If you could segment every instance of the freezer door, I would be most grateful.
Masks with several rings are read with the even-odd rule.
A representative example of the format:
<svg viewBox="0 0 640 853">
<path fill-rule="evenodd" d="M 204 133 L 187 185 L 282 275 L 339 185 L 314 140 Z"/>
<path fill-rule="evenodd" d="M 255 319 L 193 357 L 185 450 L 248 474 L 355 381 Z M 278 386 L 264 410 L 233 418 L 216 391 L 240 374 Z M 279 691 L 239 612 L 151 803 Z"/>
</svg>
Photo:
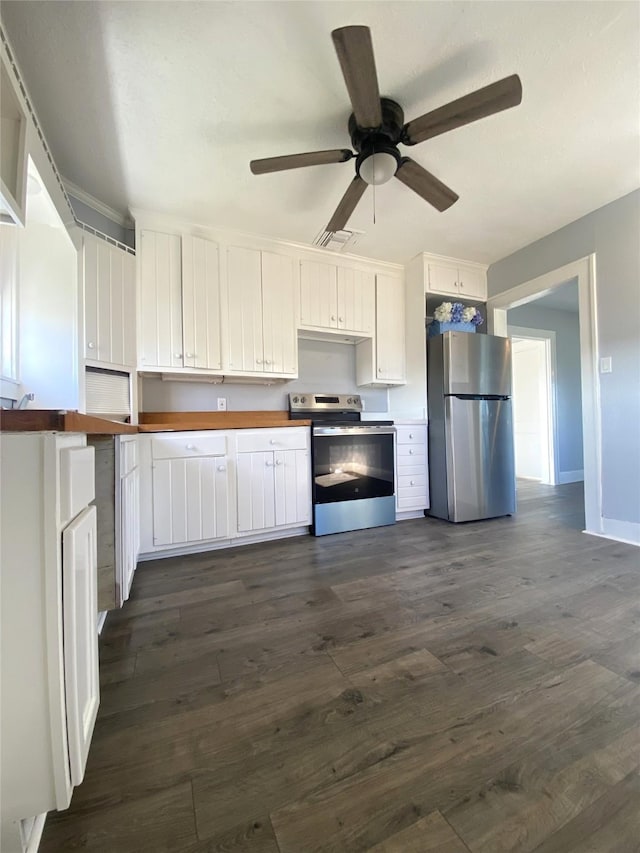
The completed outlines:
<svg viewBox="0 0 640 853">
<path fill-rule="evenodd" d="M 511 339 L 490 335 L 459 332 L 448 332 L 443 335 L 443 366 L 444 394 L 469 394 L 507 396 L 511 396 Z"/>
<path fill-rule="evenodd" d="M 515 513 L 515 475 L 511 400 L 473 400 L 447 397 L 445 403 L 446 452 L 449 520 L 458 522 L 502 516 Z"/>
</svg>

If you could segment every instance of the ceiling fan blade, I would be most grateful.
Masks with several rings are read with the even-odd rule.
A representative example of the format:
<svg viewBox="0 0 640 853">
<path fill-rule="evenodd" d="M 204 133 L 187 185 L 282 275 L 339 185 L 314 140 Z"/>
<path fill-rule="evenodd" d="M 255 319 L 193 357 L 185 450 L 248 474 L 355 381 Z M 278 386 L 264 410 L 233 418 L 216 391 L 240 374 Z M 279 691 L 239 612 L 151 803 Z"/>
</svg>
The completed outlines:
<svg viewBox="0 0 640 853">
<path fill-rule="evenodd" d="M 333 31 L 332 36 L 357 124 L 362 128 L 378 128 L 382 123 L 382 114 L 373 47 L 369 28 L 365 26 L 347 26 Z"/>
<path fill-rule="evenodd" d="M 343 230 L 356 207 L 368 185 L 368 184 L 357 175 L 353 179 L 326 227 L 326 232 L 334 232 Z"/>
<path fill-rule="evenodd" d="M 337 149 L 320 151 L 253 160 L 249 163 L 252 174 L 261 174 L 310 166 L 345 162 L 351 159 L 354 155 L 349 149 Z"/>
<path fill-rule="evenodd" d="M 409 158 L 402 158 L 401 163 L 394 176 L 441 212 L 447 209 L 457 201 L 459 196 L 416 162 Z"/>
<path fill-rule="evenodd" d="M 501 111 L 520 104 L 522 97 L 522 86 L 519 76 L 514 74 L 462 97 L 407 123 L 404 128 L 402 141 L 406 144 L 411 145 L 422 142 L 433 137 Z"/>
</svg>

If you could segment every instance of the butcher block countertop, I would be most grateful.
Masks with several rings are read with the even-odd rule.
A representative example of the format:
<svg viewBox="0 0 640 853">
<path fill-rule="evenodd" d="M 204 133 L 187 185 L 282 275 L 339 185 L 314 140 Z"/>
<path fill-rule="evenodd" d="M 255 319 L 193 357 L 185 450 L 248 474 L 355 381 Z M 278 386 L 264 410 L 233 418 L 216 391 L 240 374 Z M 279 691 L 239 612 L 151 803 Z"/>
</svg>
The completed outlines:
<svg viewBox="0 0 640 853">
<path fill-rule="evenodd" d="M 221 429 L 270 428 L 292 427 L 307 427 L 311 425 L 311 420 L 290 420 L 288 411 L 230 411 L 216 412 L 144 412 L 139 414 L 139 420 L 138 431 L 142 433 L 166 431 L 211 430 Z"/>
<path fill-rule="evenodd" d="M 17 409 L 0 411 L 0 430 L 8 432 L 13 431 L 52 431 L 107 435 L 124 434 L 134 434 L 138 432 L 137 426 L 81 413 L 75 411 L 57 410 Z"/>
</svg>

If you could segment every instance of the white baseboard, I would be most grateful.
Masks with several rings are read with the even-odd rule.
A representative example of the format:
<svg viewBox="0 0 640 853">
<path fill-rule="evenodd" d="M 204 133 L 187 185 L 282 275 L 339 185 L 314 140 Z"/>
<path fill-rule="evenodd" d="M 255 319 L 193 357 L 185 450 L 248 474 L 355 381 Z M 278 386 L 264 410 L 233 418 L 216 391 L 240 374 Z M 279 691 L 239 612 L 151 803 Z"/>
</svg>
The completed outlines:
<svg viewBox="0 0 640 853">
<path fill-rule="evenodd" d="M 584 481 L 584 472 L 581 468 L 580 470 L 568 471 L 560 471 L 558 474 L 558 484 L 565 484 Z"/>
<path fill-rule="evenodd" d="M 609 539 L 636 546 L 640 546 L 640 523 L 634 522 L 627 522 L 610 519 L 602 518 L 602 531 L 594 534 L 590 531 L 584 531 L 600 537 Z"/>
<path fill-rule="evenodd" d="M 190 545 L 175 547 L 159 548 L 154 551 L 145 552 L 138 555 L 138 562 L 142 562 L 176 556 L 181 556 L 225 549 L 249 544 L 253 544 L 304 535 L 309 535 L 311 529 L 307 526 L 282 529 L 250 535 L 244 535 L 237 538 L 199 542 Z"/>
<path fill-rule="evenodd" d="M 403 520 L 407 520 L 420 518 L 424 519 L 424 509 L 421 508 L 416 510 L 396 510 L 396 521 L 398 522 Z"/>
</svg>

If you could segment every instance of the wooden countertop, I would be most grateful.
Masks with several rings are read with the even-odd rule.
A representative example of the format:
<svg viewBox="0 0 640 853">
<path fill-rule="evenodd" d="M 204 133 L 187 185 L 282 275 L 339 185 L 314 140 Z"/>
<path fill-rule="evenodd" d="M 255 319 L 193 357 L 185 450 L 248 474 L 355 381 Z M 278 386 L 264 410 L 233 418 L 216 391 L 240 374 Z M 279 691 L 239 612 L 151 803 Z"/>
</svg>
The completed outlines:
<svg viewBox="0 0 640 853">
<path fill-rule="evenodd" d="M 167 431 L 209 430 L 259 428 L 277 428 L 297 426 L 306 427 L 311 426 L 311 420 L 290 420 L 288 411 L 232 411 L 216 412 L 143 412 L 139 414 L 139 420 L 138 431 L 143 433 Z"/>
<path fill-rule="evenodd" d="M 107 435 L 124 434 L 135 434 L 138 430 L 136 426 L 80 413 L 76 411 L 24 409 L 20 410 L 0 410 L 0 431 L 52 431 Z"/>
</svg>

